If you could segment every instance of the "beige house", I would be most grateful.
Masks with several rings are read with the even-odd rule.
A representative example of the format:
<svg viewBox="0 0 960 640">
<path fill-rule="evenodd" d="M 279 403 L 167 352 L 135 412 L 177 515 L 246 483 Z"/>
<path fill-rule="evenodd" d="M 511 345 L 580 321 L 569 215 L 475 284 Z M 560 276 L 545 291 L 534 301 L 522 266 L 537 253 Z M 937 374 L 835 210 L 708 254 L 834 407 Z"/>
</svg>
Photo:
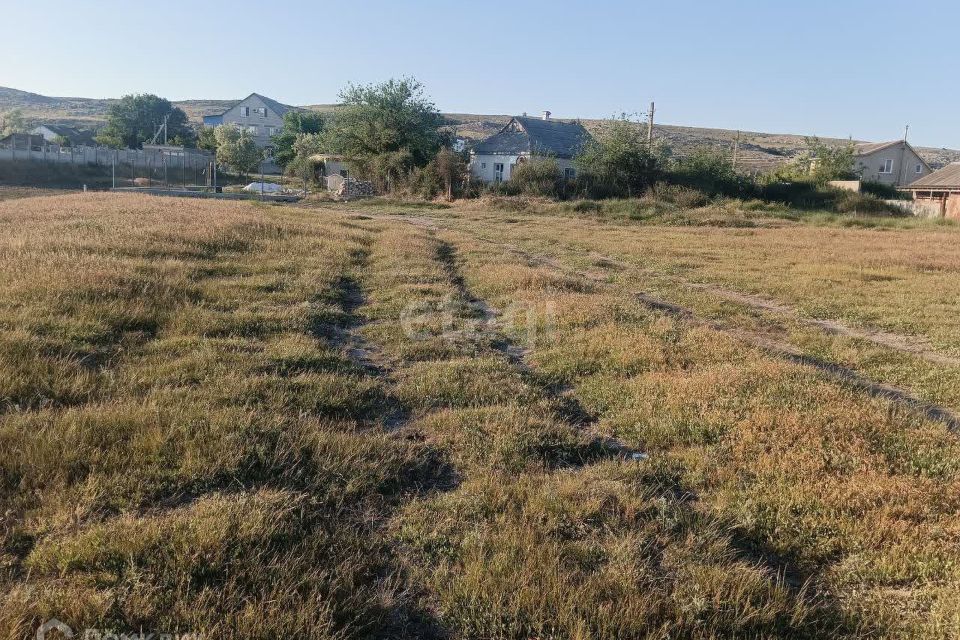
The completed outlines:
<svg viewBox="0 0 960 640">
<path fill-rule="evenodd" d="M 904 139 L 882 143 L 864 143 L 856 145 L 853 168 L 863 181 L 875 182 L 898 187 L 908 185 L 932 173 L 932 169 Z"/>
<path fill-rule="evenodd" d="M 942 217 L 960 219 L 960 163 L 954 162 L 900 189 L 912 194 L 917 208 L 922 210 L 925 215 L 936 217 Z"/>
</svg>

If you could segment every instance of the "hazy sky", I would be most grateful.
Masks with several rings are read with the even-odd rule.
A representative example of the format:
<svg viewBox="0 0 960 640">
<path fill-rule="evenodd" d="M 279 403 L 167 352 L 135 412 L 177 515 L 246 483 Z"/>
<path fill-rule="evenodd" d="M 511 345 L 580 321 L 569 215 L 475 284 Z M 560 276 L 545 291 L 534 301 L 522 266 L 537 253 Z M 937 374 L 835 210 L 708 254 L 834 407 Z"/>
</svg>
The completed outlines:
<svg viewBox="0 0 960 640">
<path fill-rule="evenodd" d="M 960 148 L 960 85 L 955 74 L 960 55 L 960 1 L 765 0 L 628 2 L 624 0 L 476 2 L 357 0 L 338 2 L 221 0 L 145 2 L 134 1 L 0 0 L 0 85 L 56 96 L 113 97 L 132 92 L 151 92 L 170 98 L 239 98 L 255 91 L 291 104 L 330 103 L 347 82 L 372 82 L 403 75 L 416 76 L 443 111 L 508 114 L 549 109 L 558 117 L 603 117 L 619 112 L 640 112 L 654 99 L 661 123 L 878 140 L 897 139 L 909 122 L 911 142 Z"/>
</svg>

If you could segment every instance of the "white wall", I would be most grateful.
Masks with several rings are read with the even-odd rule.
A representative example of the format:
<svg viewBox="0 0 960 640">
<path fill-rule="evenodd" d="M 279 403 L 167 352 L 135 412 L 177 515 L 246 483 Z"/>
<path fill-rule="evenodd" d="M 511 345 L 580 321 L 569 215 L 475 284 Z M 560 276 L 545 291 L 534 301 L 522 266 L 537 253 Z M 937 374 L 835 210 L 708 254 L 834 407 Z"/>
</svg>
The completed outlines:
<svg viewBox="0 0 960 640">
<path fill-rule="evenodd" d="M 521 157 L 528 158 L 529 154 L 513 155 L 485 154 L 481 155 L 471 154 L 470 169 L 472 178 L 485 182 L 494 182 L 494 163 L 504 163 L 503 181 L 508 181 L 512 176 L 512 170 Z M 562 172 L 568 168 L 576 168 L 574 161 L 570 159 L 554 158 Z"/>
<path fill-rule="evenodd" d="M 257 132 L 254 138 L 258 146 L 263 147 L 269 145 L 271 136 L 267 131 L 267 126 L 275 129 L 274 135 L 278 133 L 283 124 L 283 118 L 257 96 L 252 96 L 242 101 L 222 115 L 222 124 L 227 125 L 232 124 L 244 127 L 257 126 Z M 267 108 L 267 114 L 265 118 L 254 111 L 259 108 Z M 241 107 L 249 107 L 249 116 L 241 116 Z"/>
<path fill-rule="evenodd" d="M 902 143 L 870 154 L 854 157 L 854 169 L 861 174 L 862 180 L 897 186 L 905 186 L 931 173 L 931 172 L 912 149 L 907 145 Z M 886 159 L 893 160 L 892 173 L 879 173 Z M 917 164 L 921 165 L 921 172 L 916 174 L 916 168 Z"/>
</svg>

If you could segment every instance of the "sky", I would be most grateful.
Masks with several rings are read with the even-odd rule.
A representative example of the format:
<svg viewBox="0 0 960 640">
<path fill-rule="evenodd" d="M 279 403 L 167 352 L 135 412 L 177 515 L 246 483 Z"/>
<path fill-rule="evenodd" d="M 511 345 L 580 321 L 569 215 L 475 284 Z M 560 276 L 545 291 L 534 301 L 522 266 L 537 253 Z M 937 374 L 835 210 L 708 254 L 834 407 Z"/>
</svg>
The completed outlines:
<svg viewBox="0 0 960 640">
<path fill-rule="evenodd" d="M 330 4 L 303 0 L 222 0 L 148 2 L 101 0 L 0 0 L 0 85 L 53 96 L 111 97 L 148 91 L 174 100 L 196 98 L 239 99 L 254 91 L 294 105 L 332 103 L 347 82 L 370 83 L 407 75 L 417 78 L 442 112 L 491 114 L 538 113 L 547 108 L 557 117 L 595 118 L 644 111 L 656 100 L 658 123 L 882 141 L 900 138 L 909 123 L 911 143 L 960 149 L 960 83 L 952 72 L 960 58 L 960 3 L 956 0 L 855 0 L 629 1 L 625 0 L 474 2 L 358 0 Z"/>
</svg>

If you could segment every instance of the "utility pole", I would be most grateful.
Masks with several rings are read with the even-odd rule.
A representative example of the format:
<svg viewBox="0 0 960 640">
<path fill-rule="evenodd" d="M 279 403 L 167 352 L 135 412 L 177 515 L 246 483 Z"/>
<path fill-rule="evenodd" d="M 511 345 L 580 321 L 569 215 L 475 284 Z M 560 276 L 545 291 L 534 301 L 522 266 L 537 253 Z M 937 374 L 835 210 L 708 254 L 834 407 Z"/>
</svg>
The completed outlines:
<svg viewBox="0 0 960 640">
<path fill-rule="evenodd" d="M 651 101 L 650 108 L 648 114 L 648 123 L 647 140 L 648 144 L 651 144 L 653 140 L 654 114 L 655 114 L 655 103 Z"/>
<path fill-rule="evenodd" d="M 739 146 L 740 142 L 741 135 L 741 131 L 737 130 L 736 134 L 736 138 L 734 144 L 732 162 L 732 167 L 734 171 L 736 170 L 738 161 Z"/>
</svg>

